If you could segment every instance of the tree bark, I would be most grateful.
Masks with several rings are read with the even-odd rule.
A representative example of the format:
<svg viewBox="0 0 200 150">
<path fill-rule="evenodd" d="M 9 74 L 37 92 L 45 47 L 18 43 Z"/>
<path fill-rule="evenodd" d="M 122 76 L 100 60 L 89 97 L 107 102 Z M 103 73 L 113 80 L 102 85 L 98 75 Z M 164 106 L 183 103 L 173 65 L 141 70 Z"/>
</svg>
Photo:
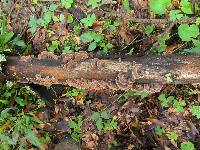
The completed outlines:
<svg viewBox="0 0 200 150">
<path fill-rule="evenodd" d="M 157 56 L 153 56 L 133 57 L 125 59 L 119 60 L 120 59 L 114 60 L 106 59 L 92 58 L 85 52 L 80 52 L 59 56 L 46 52 L 44 52 L 36 58 L 32 56 L 13 57 L 9 57 L 7 62 L 4 67 L 6 75 L 10 78 L 14 79 L 18 82 L 23 83 L 31 83 L 43 85 L 62 84 L 80 88 L 81 87 L 90 90 L 125 90 L 138 88 L 145 89 L 139 85 L 153 85 L 153 91 L 159 90 L 162 85 L 167 83 L 174 84 L 200 83 L 200 56 L 196 55 L 177 55 Z M 152 86 L 148 86 L 147 88 L 151 89 Z"/>
</svg>

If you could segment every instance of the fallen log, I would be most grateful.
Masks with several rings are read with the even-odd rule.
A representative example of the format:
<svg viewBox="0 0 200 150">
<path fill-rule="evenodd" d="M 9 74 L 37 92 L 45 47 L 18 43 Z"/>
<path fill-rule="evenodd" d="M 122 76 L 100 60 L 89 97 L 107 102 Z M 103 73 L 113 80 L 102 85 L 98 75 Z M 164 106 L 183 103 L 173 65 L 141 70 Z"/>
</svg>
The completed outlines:
<svg viewBox="0 0 200 150">
<path fill-rule="evenodd" d="M 200 56 L 196 55 L 177 55 L 155 56 L 131 57 L 132 58 L 112 60 L 108 59 L 91 58 L 88 53 L 84 52 L 79 52 L 58 56 L 48 52 L 44 52 L 36 58 L 32 56 L 13 57 L 9 57 L 6 64 L 4 66 L 4 72 L 7 77 L 14 79 L 18 82 L 23 83 L 31 83 L 43 85 L 62 84 L 80 88 L 81 87 L 90 90 L 118 90 L 139 89 L 143 90 L 145 89 L 151 92 L 155 92 L 159 91 L 163 84 L 169 83 L 174 84 L 200 83 Z"/>
</svg>

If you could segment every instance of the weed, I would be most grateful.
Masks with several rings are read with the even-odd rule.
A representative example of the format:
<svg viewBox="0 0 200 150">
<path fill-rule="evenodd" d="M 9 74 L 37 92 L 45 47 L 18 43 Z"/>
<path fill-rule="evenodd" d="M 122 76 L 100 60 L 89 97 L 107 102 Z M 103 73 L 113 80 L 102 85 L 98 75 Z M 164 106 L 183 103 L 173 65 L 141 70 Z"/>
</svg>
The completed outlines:
<svg viewBox="0 0 200 150">
<path fill-rule="evenodd" d="M 200 106 L 194 105 L 191 107 L 191 112 L 193 116 L 196 116 L 199 120 L 200 118 Z"/>
<path fill-rule="evenodd" d="M 95 8 L 98 7 L 100 2 L 102 1 L 100 0 L 88 0 L 87 5 L 93 7 L 91 8 Z"/>
<path fill-rule="evenodd" d="M 167 8 L 170 4 L 171 6 L 171 0 L 163 0 L 158 2 L 157 0 L 150 0 L 149 6 L 150 4 L 150 10 L 156 14 L 161 15 L 165 14 L 167 10 Z"/>
<path fill-rule="evenodd" d="M 97 129 L 101 132 L 107 133 L 106 132 L 117 128 L 117 123 L 115 119 L 111 118 L 111 117 L 110 113 L 109 113 L 105 111 L 101 112 L 102 113 L 98 112 L 94 112 L 91 116 L 90 118 L 94 121 L 96 122 Z"/>
<path fill-rule="evenodd" d="M 166 134 L 168 138 L 172 141 L 177 141 L 178 137 L 178 135 L 174 132 L 169 132 Z"/>
<path fill-rule="evenodd" d="M 184 100 L 179 99 L 179 102 L 178 100 L 174 100 L 173 106 L 177 112 L 184 112 L 184 106 L 186 106 L 186 104 Z"/>
<path fill-rule="evenodd" d="M 165 134 L 165 132 L 164 128 L 159 127 L 161 126 L 156 126 L 155 131 L 155 133 L 159 136 L 161 136 L 164 132 Z"/>
<path fill-rule="evenodd" d="M 65 8 L 66 9 L 68 9 L 72 7 L 74 3 L 74 0 L 61 0 L 61 6 Z"/>
<path fill-rule="evenodd" d="M 154 29 L 152 25 L 147 25 L 145 28 L 145 32 L 148 36 L 149 35 L 153 32 Z"/>
<path fill-rule="evenodd" d="M 180 149 L 183 150 L 195 150 L 194 144 L 192 142 L 189 141 L 181 143 L 181 145 Z"/>
<path fill-rule="evenodd" d="M 161 102 L 161 105 L 165 108 L 169 107 L 169 103 L 173 101 L 174 100 L 174 96 L 165 97 L 167 96 L 164 94 L 160 94 L 158 98 Z"/>
<path fill-rule="evenodd" d="M 68 126 L 70 127 L 72 131 L 71 132 L 71 137 L 76 141 L 78 141 L 81 137 L 81 128 L 83 121 L 83 116 L 79 115 L 81 116 L 78 116 L 77 120 L 75 121 L 72 120 L 68 121 Z"/>
<path fill-rule="evenodd" d="M 86 28 L 90 27 L 95 23 L 96 19 L 96 17 L 94 13 L 92 14 L 88 14 L 86 18 L 81 19 L 81 23 L 83 23 L 85 27 Z"/>
<path fill-rule="evenodd" d="M 31 88 L 27 86 L 23 87 L 20 87 L 16 85 L 11 82 L 7 82 L 6 84 L 2 85 L 0 85 L 0 96 L 1 102 L 0 100 L 1 105 L 0 126 L 1 126 L 0 131 L 0 136 L 1 148 L 6 150 L 7 149 L 27 149 L 30 144 L 39 148 L 41 144 L 45 143 L 49 141 L 49 137 L 47 134 L 45 138 L 35 134 L 34 129 L 39 128 L 39 124 L 44 124 L 34 116 L 36 111 L 44 106 L 40 99 L 37 99 L 35 92 L 30 89 Z M 33 104 L 37 106 L 31 110 L 24 112 L 24 110 L 28 104 Z M 9 103 L 13 103 L 14 107 L 11 108 L 9 104 Z M 39 104 L 41 105 L 36 105 Z"/>
</svg>

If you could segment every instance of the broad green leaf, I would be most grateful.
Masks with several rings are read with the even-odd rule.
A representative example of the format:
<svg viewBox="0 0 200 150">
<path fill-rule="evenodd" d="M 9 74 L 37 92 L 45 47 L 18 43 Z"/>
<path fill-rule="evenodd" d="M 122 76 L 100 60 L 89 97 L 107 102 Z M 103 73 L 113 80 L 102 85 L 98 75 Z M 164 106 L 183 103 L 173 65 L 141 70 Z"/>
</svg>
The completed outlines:
<svg viewBox="0 0 200 150">
<path fill-rule="evenodd" d="M 94 38 L 93 37 L 94 34 L 91 32 L 86 32 L 88 33 L 84 33 L 80 36 L 80 40 L 84 42 L 92 42 Z"/>
<path fill-rule="evenodd" d="M 110 113 L 109 113 L 105 111 L 104 111 L 102 112 L 101 113 L 101 117 L 104 119 L 109 119 L 111 117 Z"/>
<path fill-rule="evenodd" d="M 188 0 L 181 0 L 180 4 L 181 8 L 182 11 L 186 14 L 192 14 L 193 13 L 192 10 L 192 5 L 190 1 Z"/>
<path fill-rule="evenodd" d="M 197 37 L 199 34 L 199 27 L 197 25 L 193 24 L 189 26 L 188 24 L 181 24 L 178 28 L 178 33 L 180 37 L 182 40 L 182 41 L 186 41 L 188 42 L 192 40 L 192 39 Z"/>
<path fill-rule="evenodd" d="M 167 10 L 167 8 L 170 4 L 171 6 L 171 0 L 150 0 L 149 6 L 150 4 L 150 10 L 156 14 L 161 15 L 165 14 Z"/>
<path fill-rule="evenodd" d="M 89 44 L 88 51 L 93 51 L 97 46 L 96 42 L 93 42 Z"/>
<path fill-rule="evenodd" d="M 97 129 L 100 131 L 102 131 L 102 130 L 104 126 L 103 127 L 103 122 L 102 118 L 99 118 L 96 122 Z"/>
<path fill-rule="evenodd" d="M 98 7 L 100 2 L 102 1 L 100 0 L 88 0 L 87 5 L 93 7 L 91 8 L 95 8 Z"/>
<path fill-rule="evenodd" d="M 180 149 L 183 150 L 195 150 L 194 144 L 192 142 L 189 141 L 181 143 L 181 145 Z"/>
<path fill-rule="evenodd" d="M 122 3 L 125 9 L 125 10 L 130 11 L 130 7 L 129 0 L 123 0 Z"/>
<path fill-rule="evenodd" d="M 180 20 L 183 16 L 183 15 L 180 10 L 171 10 L 169 14 L 170 15 L 170 19 L 171 21 L 175 21 Z"/>
<path fill-rule="evenodd" d="M 150 35 L 153 31 L 154 29 L 152 25 L 147 25 L 145 29 L 145 33 L 148 35 Z"/>
<path fill-rule="evenodd" d="M 14 32 L 7 32 L 9 33 L 4 33 L 4 34 L 0 36 L 0 47 L 5 46 L 3 45 L 7 44 L 7 42 L 9 42 L 12 38 L 14 36 Z"/>
<path fill-rule="evenodd" d="M 200 106 L 195 106 L 195 105 L 191 107 L 191 111 L 193 116 L 196 116 L 199 120 L 200 118 Z"/>
<path fill-rule="evenodd" d="M 91 116 L 90 118 L 94 121 L 97 121 L 100 117 L 100 113 L 98 112 L 94 112 Z"/>
<path fill-rule="evenodd" d="M 184 106 L 186 106 L 186 105 L 185 101 L 180 99 L 179 101 L 177 100 L 174 101 L 173 106 L 176 110 L 178 112 L 184 112 Z"/>
<path fill-rule="evenodd" d="M 93 12 L 93 14 L 88 14 L 86 18 L 81 19 L 81 23 L 83 23 L 86 28 L 91 27 L 94 23 L 96 20 L 96 16 Z"/>
<path fill-rule="evenodd" d="M 6 119 L 9 115 L 9 113 L 8 113 L 11 109 L 12 108 L 7 108 L 1 111 L 1 117 L 2 119 Z"/>
<path fill-rule="evenodd" d="M 71 8 L 74 2 L 74 0 L 61 0 L 61 6 L 65 8 L 66 9 L 67 9 Z"/>
<path fill-rule="evenodd" d="M 178 135 L 174 132 L 170 132 L 166 134 L 168 138 L 172 141 L 176 141 L 178 139 Z"/>
</svg>

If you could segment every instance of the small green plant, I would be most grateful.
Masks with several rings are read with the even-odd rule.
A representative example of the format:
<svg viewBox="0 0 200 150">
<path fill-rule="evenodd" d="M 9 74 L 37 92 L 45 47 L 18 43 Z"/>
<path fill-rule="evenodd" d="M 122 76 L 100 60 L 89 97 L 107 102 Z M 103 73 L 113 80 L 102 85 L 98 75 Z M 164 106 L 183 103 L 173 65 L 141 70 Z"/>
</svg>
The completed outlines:
<svg viewBox="0 0 200 150">
<path fill-rule="evenodd" d="M 112 146 L 118 146 L 118 144 L 116 140 L 114 138 L 111 142 L 111 143 L 108 144 L 108 148 L 111 149 L 114 147 Z"/>
<path fill-rule="evenodd" d="M 181 8 L 182 11 L 186 14 L 192 14 L 193 13 L 192 10 L 192 5 L 190 1 L 188 0 L 181 0 L 180 4 Z"/>
<path fill-rule="evenodd" d="M 115 31 L 120 24 L 120 21 L 119 20 L 115 20 L 113 24 L 112 23 L 110 19 L 106 19 L 104 22 L 104 28 L 108 29 L 111 33 L 112 32 Z"/>
<path fill-rule="evenodd" d="M 60 3 L 61 1 L 61 6 L 65 8 L 66 9 L 68 9 L 72 7 L 74 3 L 74 0 L 61 0 Z"/>
<path fill-rule="evenodd" d="M 176 21 L 181 19 L 182 17 L 183 19 L 183 15 L 180 10 L 171 10 L 169 14 L 170 16 L 170 20 L 172 21 Z"/>
<path fill-rule="evenodd" d="M 130 11 L 130 7 L 129 0 L 123 0 L 122 3 L 125 9 L 125 10 Z"/>
<path fill-rule="evenodd" d="M 117 128 L 117 123 L 115 119 L 112 119 L 110 113 L 109 113 L 105 111 L 104 111 L 100 113 L 98 112 L 94 112 L 91 116 L 90 118 L 94 121 L 96 122 L 97 129 L 101 132 L 105 132 L 104 133 L 106 132 Z"/>
<path fill-rule="evenodd" d="M 81 88 L 73 88 L 66 93 L 61 96 L 75 97 L 81 94 L 84 94 L 86 92 L 85 89 Z"/>
<path fill-rule="evenodd" d="M 178 135 L 174 132 L 169 132 L 166 134 L 168 138 L 172 141 L 177 141 L 178 137 Z"/>
<path fill-rule="evenodd" d="M 184 112 L 184 106 L 186 106 L 186 104 L 184 100 L 178 99 L 180 100 L 174 100 L 173 105 L 173 106 L 177 112 Z"/>
<path fill-rule="evenodd" d="M 189 141 L 181 143 L 181 145 L 180 149 L 183 150 L 195 150 L 194 144 L 192 142 Z"/>
<path fill-rule="evenodd" d="M 155 133 L 159 136 L 161 136 L 164 132 L 165 134 L 165 132 L 164 128 L 159 127 L 161 126 L 156 126 L 155 131 Z"/>
<path fill-rule="evenodd" d="M 62 22 L 65 18 L 63 14 L 61 14 L 57 16 L 53 15 L 52 16 L 53 21 L 56 22 Z"/>
<path fill-rule="evenodd" d="M 165 97 L 167 96 L 164 94 L 160 94 L 158 98 L 161 102 L 161 105 L 165 108 L 169 107 L 169 103 L 173 101 L 174 100 L 174 96 Z"/>
<path fill-rule="evenodd" d="M 187 25 L 189 24 L 181 24 L 178 28 L 178 33 L 179 35 L 183 42 L 184 41 L 188 42 L 198 37 L 197 36 L 199 35 L 199 27 L 195 24 Z"/>
<path fill-rule="evenodd" d="M 92 51 L 96 49 L 97 47 L 98 46 L 102 48 L 103 50 L 103 54 L 105 54 L 106 55 L 109 51 L 111 49 L 114 47 L 111 43 L 107 43 L 107 45 L 104 40 L 104 36 L 102 34 L 94 32 L 95 31 L 88 31 L 90 32 L 83 33 L 80 37 L 81 41 L 85 42 L 90 43 L 88 49 L 88 51 Z"/>
<path fill-rule="evenodd" d="M 145 32 L 148 36 L 149 35 L 153 32 L 154 29 L 152 25 L 147 25 L 145 28 Z"/>
<path fill-rule="evenodd" d="M 193 116 L 196 116 L 199 120 L 200 118 L 200 106 L 194 105 L 191 107 L 191 112 Z"/>
<path fill-rule="evenodd" d="M 47 50 L 51 52 L 56 52 L 54 51 L 59 50 L 60 41 L 56 40 L 55 41 L 51 41 L 51 45 L 47 43 L 46 44 Z"/>
<path fill-rule="evenodd" d="M 77 119 L 78 120 L 73 121 L 73 120 L 68 121 L 68 125 L 71 129 L 71 133 L 70 133 L 72 138 L 76 141 L 78 141 L 81 137 L 81 128 L 83 121 L 83 116 L 79 115 Z"/>
<path fill-rule="evenodd" d="M 86 28 L 90 27 L 95 23 L 96 19 L 96 17 L 94 13 L 92 14 L 88 14 L 86 18 L 81 19 L 81 23 L 83 23 L 85 27 Z"/>
<path fill-rule="evenodd" d="M 74 19 L 73 15 L 68 15 L 67 18 L 67 23 L 70 23 L 68 24 L 73 23 Z"/>
<path fill-rule="evenodd" d="M 35 92 L 31 90 L 29 86 L 20 87 L 15 84 L 11 82 L 6 82 L 5 84 L 1 85 L 0 86 L 0 100 L 1 98 L 0 104 L 1 102 L 0 111 L 0 138 L 1 148 L 6 150 L 7 149 L 18 149 L 16 150 L 27 149 L 31 145 L 39 148 L 44 143 L 48 142 L 50 140 L 49 139 L 48 135 L 43 136 L 34 134 L 34 130 L 37 128 L 41 128 L 38 126 L 43 123 L 35 117 L 35 113 L 44 106 L 40 99 L 37 98 Z M 31 104 L 36 105 L 36 107 L 29 110 L 27 108 L 28 103 L 30 106 Z M 9 103 L 11 102 L 9 101 L 14 101 L 12 102 L 13 107 L 11 108 Z M 26 112 L 24 111 L 26 108 Z"/>
<path fill-rule="evenodd" d="M 88 0 L 87 5 L 93 7 L 91 8 L 95 8 L 98 7 L 100 2 L 102 1 L 100 0 Z"/>
<path fill-rule="evenodd" d="M 150 0 L 149 6 L 150 4 L 150 10 L 156 14 L 161 15 L 165 14 L 167 10 L 167 7 L 171 5 L 171 0 L 160 0 L 162 1 L 154 0 Z"/>
<path fill-rule="evenodd" d="M 42 27 L 46 28 L 52 20 L 53 16 L 53 13 L 57 8 L 59 6 L 53 3 L 48 7 L 44 7 L 42 13 L 43 11 L 43 17 L 38 19 L 33 15 L 31 15 L 29 21 L 28 25 L 32 34 L 34 34 L 37 30 L 37 28 Z M 62 16 L 61 17 L 62 19 Z"/>
</svg>

